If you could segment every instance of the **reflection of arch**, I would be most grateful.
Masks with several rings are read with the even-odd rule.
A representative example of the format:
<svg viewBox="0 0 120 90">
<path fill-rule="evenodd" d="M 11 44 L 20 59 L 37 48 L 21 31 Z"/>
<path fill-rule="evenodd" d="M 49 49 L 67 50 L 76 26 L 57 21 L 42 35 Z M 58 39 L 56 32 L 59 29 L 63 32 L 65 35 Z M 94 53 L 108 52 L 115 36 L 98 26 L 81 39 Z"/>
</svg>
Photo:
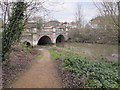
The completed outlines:
<svg viewBox="0 0 120 90">
<path fill-rule="evenodd" d="M 37 45 L 41 45 L 50 44 L 52 43 L 51 38 L 47 36 L 44 36 L 40 38 Z"/>
<path fill-rule="evenodd" d="M 23 44 L 24 44 L 28 47 L 32 46 L 31 45 L 30 42 L 26 41 L 24 41 Z"/>
<path fill-rule="evenodd" d="M 59 35 L 56 39 L 56 43 L 60 43 L 65 41 L 65 37 L 63 35 Z"/>
</svg>

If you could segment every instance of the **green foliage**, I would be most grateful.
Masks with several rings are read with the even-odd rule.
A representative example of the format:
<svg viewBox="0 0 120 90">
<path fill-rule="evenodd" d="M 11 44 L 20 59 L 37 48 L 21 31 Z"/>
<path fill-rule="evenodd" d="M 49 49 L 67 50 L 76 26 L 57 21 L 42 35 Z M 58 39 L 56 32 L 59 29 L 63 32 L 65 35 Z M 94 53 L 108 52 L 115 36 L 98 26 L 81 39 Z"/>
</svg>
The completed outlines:
<svg viewBox="0 0 120 90">
<path fill-rule="evenodd" d="M 106 61 L 96 62 L 88 60 L 87 60 L 83 58 L 76 57 L 76 58 L 73 56 L 70 57 L 66 56 L 66 57 L 63 61 L 62 66 L 63 64 L 64 68 L 74 73 L 75 73 L 77 79 L 77 77 L 82 77 L 78 79 L 81 81 L 79 82 L 83 82 L 83 87 L 88 88 L 118 88 L 118 81 L 119 83 L 118 74 L 118 66 L 117 62 L 108 62 Z"/>
<path fill-rule="evenodd" d="M 2 39 L 3 45 L 3 60 L 5 60 L 5 54 L 11 50 L 11 48 L 12 44 L 19 41 L 21 35 L 24 28 L 24 12 L 26 9 L 26 3 L 22 2 L 14 2 L 13 6 L 12 7 L 12 13 L 9 19 L 8 18 L 8 23 L 4 29 L 3 34 L 3 41 Z"/>
<path fill-rule="evenodd" d="M 64 49 L 64 53 L 62 52 L 63 53 L 57 52 L 54 48 L 54 51 L 52 48 L 49 50 L 54 58 L 57 58 L 62 59 L 62 66 L 67 70 L 71 72 L 75 75 L 75 76 L 74 80 L 75 79 L 79 80 L 82 84 L 82 87 L 79 88 L 118 88 L 119 80 L 118 71 L 120 67 L 119 65 L 118 67 L 118 62 L 108 61 L 96 61 L 88 60 L 88 58 L 81 56 L 73 51 L 65 51 Z"/>
<path fill-rule="evenodd" d="M 45 55 L 42 53 L 41 53 L 36 57 L 40 59 Z"/>
<path fill-rule="evenodd" d="M 27 47 L 27 45 L 23 43 L 21 43 L 22 49 L 26 52 L 31 52 L 33 50 L 29 47 Z"/>
<path fill-rule="evenodd" d="M 52 57 L 56 59 L 60 58 L 60 54 L 56 51 L 55 51 L 50 48 L 48 49 L 51 54 Z"/>
</svg>

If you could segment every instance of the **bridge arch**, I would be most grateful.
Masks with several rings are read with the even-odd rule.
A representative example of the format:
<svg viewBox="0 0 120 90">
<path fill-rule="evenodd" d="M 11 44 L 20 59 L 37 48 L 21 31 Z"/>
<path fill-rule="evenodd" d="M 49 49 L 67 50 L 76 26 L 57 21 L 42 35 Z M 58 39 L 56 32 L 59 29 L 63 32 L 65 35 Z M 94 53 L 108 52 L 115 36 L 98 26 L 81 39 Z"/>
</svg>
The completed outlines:
<svg viewBox="0 0 120 90">
<path fill-rule="evenodd" d="M 27 47 L 32 46 L 32 41 L 27 39 L 23 39 L 22 41 L 21 39 L 21 43 L 28 45 L 27 46 Z"/>
<path fill-rule="evenodd" d="M 38 41 L 37 45 L 43 45 L 52 44 L 52 41 L 50 37 L 45 35 L 45 36 L 40 37 L 40 39 Z"/>
<path fill-rule="evenodd" d="M 28 41 L 24 41 L 23 44 L 24 44 L 28 47 L 32 46 L 30 42 Z"/>
<path fill-rule="evenodd" d="M 56 43 L 60 43 L 65 41 L 65 39 L 64 35 L 60 34 L 61 35 L 58 35 L 56 39 Z"/>
</svg>

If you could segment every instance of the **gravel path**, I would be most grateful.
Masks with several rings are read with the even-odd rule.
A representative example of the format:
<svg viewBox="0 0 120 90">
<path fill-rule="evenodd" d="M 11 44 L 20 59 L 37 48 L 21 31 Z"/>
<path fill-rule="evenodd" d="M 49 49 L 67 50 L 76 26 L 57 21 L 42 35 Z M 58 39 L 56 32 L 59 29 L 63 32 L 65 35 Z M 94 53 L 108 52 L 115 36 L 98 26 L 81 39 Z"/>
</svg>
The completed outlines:
<svg viewBox="0 0 120 90">
<path fill-rule="evenodd" d="M 53 60 L 51 60 L 50 53 L 45 49 L 41 49 L 41 50 L 44 55 L 42 58 L 35 61 L 33 61 L 33 63 L 30 69 L 29 69 L 21 76 L 20 77 L 15 83 L 12 83 L 14 84 L 10 86 L 13 88 L 62 88 L 61 79 L 59 76 L 55 67 L 55 64 Z"/>
</svg>

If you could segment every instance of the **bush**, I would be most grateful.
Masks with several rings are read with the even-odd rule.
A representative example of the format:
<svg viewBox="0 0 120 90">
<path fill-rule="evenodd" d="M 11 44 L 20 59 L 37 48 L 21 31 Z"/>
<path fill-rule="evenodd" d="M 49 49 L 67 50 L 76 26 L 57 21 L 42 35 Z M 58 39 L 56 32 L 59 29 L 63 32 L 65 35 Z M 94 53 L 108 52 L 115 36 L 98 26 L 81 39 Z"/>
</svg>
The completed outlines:
<svg viewBox="0 0 120 90">
<path fill-rule="evenodd" d="M 78 29 L 71 29 L 69 32 L 68 36 L 70 39 L 70 41 L 77 42 L 82 42 L 93 43 L 108 44 L 117 44 L 118 42 L 118 31 L 116 30 L 109 30 L 95 29 L 90 29 L 92 30 L 88 29 L 82 28 L 80 30 Z"/>
</svg>

